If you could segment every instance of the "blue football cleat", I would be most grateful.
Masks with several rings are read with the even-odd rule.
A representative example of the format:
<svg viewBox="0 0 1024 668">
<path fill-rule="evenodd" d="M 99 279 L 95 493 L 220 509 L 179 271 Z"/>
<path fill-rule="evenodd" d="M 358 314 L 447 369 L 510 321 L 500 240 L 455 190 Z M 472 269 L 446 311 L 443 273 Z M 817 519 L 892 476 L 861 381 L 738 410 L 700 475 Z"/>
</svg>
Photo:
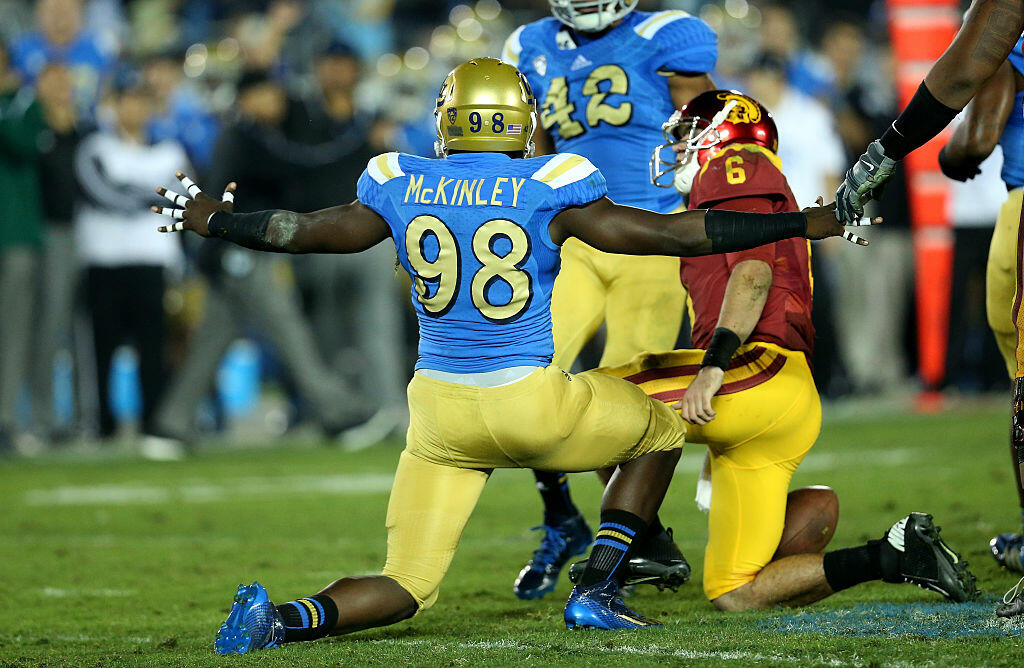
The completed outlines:
<svg viewBox="0 0 1024 668">
<path fill-rule="evenodd" d="M 571 593 L 564 610 L 564 620 L 568 629 L 588 629 L 617 630 L 647 628 L 659 628 L 663 625 L 646 618 L 627 607 L 618 595 L 618 584 L 612 580 L 606 580 L 585 588 L 575 587 Z"/>
<path fill-rule="evenodd" d="M 544 530 L 545 534 L 540 546 L 534 553 L 530 562 L 522 569 L 514 583 L 513 590 L 517 597 L 524 600 L 541 598 L 554 590 L 563 566 L 573 557 L 585 553 L 593 539 L 591 531 L 582 515 L 577 515 L 557 524 L 546 524 L 533 529 Z"/>
<path fill-rule="evenodd" d="M 998 564 L 1010 570 L 1018 572 L 1024 571 L 1024 554 L 1021 553 L 1024 546 L 1024 534 L 1018 533 L 1003 533 L 992 538 L 989 544 L 991 553 Z"/>
<path fill-rule="evenodd" d="M 284 638 L 284 624 L 274 605 L 269 599 L 266 589 L 257 582 L 249 586 L 239 585 L 227 619 L 220 628 L 215 644 L 215 651 L 220 654 L 238 653 L 242 654 L 255 650 L 277 647 Z"/>
</svg>

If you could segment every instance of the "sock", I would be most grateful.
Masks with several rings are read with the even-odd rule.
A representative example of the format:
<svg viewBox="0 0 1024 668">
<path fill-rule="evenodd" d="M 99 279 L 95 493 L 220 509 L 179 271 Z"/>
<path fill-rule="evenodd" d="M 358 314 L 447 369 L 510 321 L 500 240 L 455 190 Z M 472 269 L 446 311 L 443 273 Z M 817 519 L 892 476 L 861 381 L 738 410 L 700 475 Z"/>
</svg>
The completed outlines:
<svg viewBox="0 0 1024 668">
<path fill-rule="evenodd" d="M 882 552 L 885 546 L 890 550 L 895 551 L 885 540 L 872 540 L 865 545 L 832 551 L 824 554 L 823 565 L 826 579 L 832 590 L 836 592 L 867 581 L 883 579 Z"/>
<path fill-rule="evenodd" d="M 339 614 L 336 604 L 329 596 L 318 594 L 311 597 L 303 598 L 276 606 L 277 611 L 281 614 L 285 627 L 285 635 L 283 643 L 312 640 L 328 636 L 337 624 Z"/>
<path fill-rule="evenodd" d="M 647 528 L 647 523 L 639 517 L 627 511 L 615 509 L 601 511 L 601 522 L 586 567 L 579 584 L 584 588 L 609 579 L 620 579 L 628 562 L 628 553 L 633 544 L 642 540 Z"/>
<path fill-rule="evenodd" d="M 660 518 L 657 514 L 649 525 L 648 525 L 646 533 L 645 542 L 656 538 L 667 531 L 660 521 Z"/>
<path fill-rule="evenodd" d="M 567 519 L 577 516 L 579 513 L 570 496 L 567 474 L 563 473 L 540 471 L 534 470 L 536 485 L 544 503 L 545 519 L 545 524 L 557 524 Z"/>
</svg>

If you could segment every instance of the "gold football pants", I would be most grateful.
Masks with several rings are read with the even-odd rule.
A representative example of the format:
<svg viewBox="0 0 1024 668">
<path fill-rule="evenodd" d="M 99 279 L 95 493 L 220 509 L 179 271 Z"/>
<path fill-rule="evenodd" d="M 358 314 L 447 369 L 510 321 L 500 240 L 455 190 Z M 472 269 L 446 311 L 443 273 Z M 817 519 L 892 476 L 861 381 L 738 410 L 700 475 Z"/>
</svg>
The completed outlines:
<svg viewBox="0 0 1024 668">
<path fill-rule="evenodd" d="M 687 427 L 678 414 L 662 403 L 651 399 L 635 385 L 596 371 L 572 375 L 552 365 L 507 386 L 482 388 L 444 382 L 415 374 L 408 388 L 410 426 L 393 485 L 387 516 L 388 554 L 383 574 L 397 581 L 415 598 L 421 609 L 432 605 L 463 531 L 492 468 L 530 468 L 553 471 L 588 471 L 629 461 L 649 453 L 682 448 Z"/>
<path fill-rule="evenodd" d="M 679 259 L 675 257 L 618 255 L 599 251 L 574 238 L 566 241 L 561 248 L 561 267 L 554 284 L 551 307 L 555 355 L 554 363 L 563 368 L 570 368 L 584 345 L 596 334 L 603 322 L 606 328 L 606 340 L 600 366 L 624 364 L 639 353 L 666 351 L 675 347 L 686 302 L 686 292 L 679 280 Z"/>
<path fill-rule="evenodd" d="M 765 343 L 751 343 L 740 347 L 724 377 L 723 386 L 710 403 L 718 415 L 707 425 L 687 425 L 687 442 L 705 444 L 710 452 L 712 492 L 702 586 L 710 601 L 751 581 L 772 558 L 782 536 L 789 484 L 794 471 L 819 436 L 822 408 L 805 355 Z M 601 371 L 635 382 L 646 394 L 670 404 L 679 400 L 699 370 L 704 350 L 679 350 L 670 353 L 640 356 L 629 364 Z"/>
<path fill-rule="evenodd" d="M 986 304 L 987 318 L 1007 367 L 1010 379 L 1018 375 L 1018 360 L 1023 354 L 1018 350 L 1017 331 L 1022 324 L 1015 321 L 1021 315 L 1014 312 L 1015 294 L 1018 278 L 1017 254 L 1018 250 L 1018 229 L 1021 224 L 1023 187 L 1009 191 L 1007 199 L 1001 207 L 991 241 L 986 272 Z"/>
</svg>

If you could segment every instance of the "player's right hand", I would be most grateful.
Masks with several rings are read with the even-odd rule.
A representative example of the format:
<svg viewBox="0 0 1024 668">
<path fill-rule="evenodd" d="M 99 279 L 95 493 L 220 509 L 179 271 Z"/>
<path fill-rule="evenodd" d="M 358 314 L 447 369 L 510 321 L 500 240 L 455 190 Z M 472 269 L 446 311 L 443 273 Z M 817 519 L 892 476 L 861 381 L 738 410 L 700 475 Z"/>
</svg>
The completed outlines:
<svg viewBox="0 0 1024 668">
<path fill-rule="evenodd" d="M 220 200 L 205 195 L 193 181 L 182 172 L 178 171 L 176 175 L 189 196 L 182 195 L 162 187 L 156 188 L 156 192 L 172 202 L 177 208 L 151 206 L 151 210 L 155 213 L 168 216 L 178 221 L 169 225 L 159 226 L 157 230 L 164 233 L 191 230 L 205 237 L 211 236 L 208 225 L 210 217 L 218 211 L 233 212 L 234 195 L 237 185 L 233 182 L 228 184 Z"/>
<path fill-rule="evenodd" d="M 817 206 L 805 208 L 801 211 L 806 216 L 807 223 L 806 238 L 814 240 L 827 238 L 835 236 L 841 236 L 849 242 L 864 246 L 869 245 L 869 241 L 845 229 L 845 225 L 837 220 L 836 208 L 837 204 L 833 203 L 827 206 L 823 206 L 823 200 L 820 196 L 817 200 Z M 856 226 L 875 225 L 883 223 L 881 216 L 868 220 L 857 218 L 852 222 L 844 224 L 848 226 Z"/>
<path fill-rule="evenodd" d="M 875 140 L 868 147 L 866 151 L 846 173 L 845 177 L 836 194 L 836 216 L 841 223 L 852 224 L 863 216 L 864 206 L 870 199 L 879 199 L 886 183 L 895 169 L 896 161 L 887 156 L 879 140 Z"/>
</svg>

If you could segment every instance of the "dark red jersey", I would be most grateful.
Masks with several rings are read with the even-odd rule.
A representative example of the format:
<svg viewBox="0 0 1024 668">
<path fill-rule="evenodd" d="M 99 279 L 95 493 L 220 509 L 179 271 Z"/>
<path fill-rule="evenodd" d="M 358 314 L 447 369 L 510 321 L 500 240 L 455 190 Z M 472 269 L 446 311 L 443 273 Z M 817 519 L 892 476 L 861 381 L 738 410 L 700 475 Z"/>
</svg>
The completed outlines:
<svg viewBox="0 0 1024 668">
<path fill-rule="evenodd" d="M 707 348 L 717 324 L 728 280 L 734 266 L 746 260 L 762 260 L 772 267 L 773 281 L 760 319 L 747 341 L 773 343 L 789 350 L 804 352 L 809 359 L 813 349 L 814 330 L 811 319 L 812 299 L 812 281 L 808 241 L 801 239 L 788 239 L 747 251 L 681 259 L 681 280 L 689 291 L 695 314 L 692 330 L 693 345 L 700 348 Z M 754 144 L 731 144 L 721 150 L 703 166 L 694 182 L 690 196 L 690 207 L 768 213 L 799 211 L 776 154 Z"/>
</svg>

